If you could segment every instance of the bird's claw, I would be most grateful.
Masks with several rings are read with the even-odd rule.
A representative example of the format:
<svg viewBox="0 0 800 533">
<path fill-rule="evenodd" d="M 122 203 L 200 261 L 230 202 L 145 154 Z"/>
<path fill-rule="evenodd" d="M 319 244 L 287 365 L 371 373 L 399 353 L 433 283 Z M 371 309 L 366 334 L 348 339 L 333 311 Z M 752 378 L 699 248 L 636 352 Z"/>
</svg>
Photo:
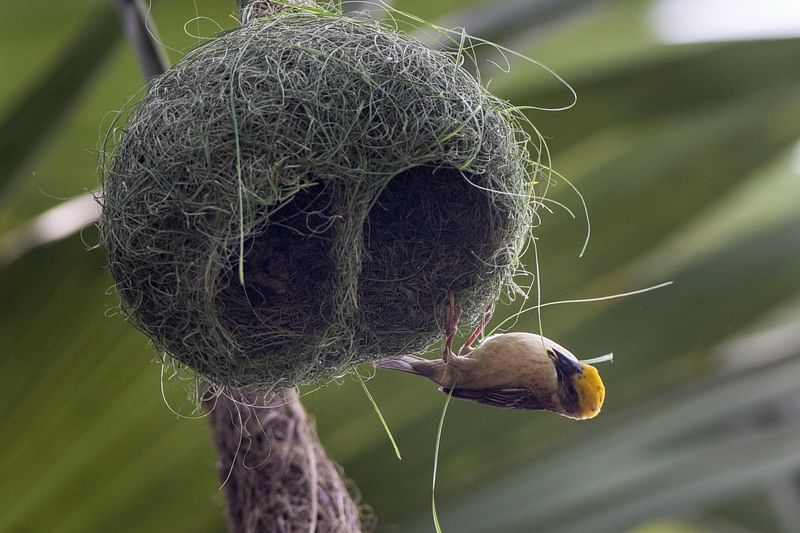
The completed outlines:
<svg viewBox="0 0 800 533">
<path fill-rule="evenodd" d="M 442 358 L 445 363 L 449 362 L 450 357 L 456 354 L 453 350 L 453 346 L 454 338 L 457 332 L 458 323 L 462 313 L 461 308 L 456 308 L 455 303 L 454 293 L 450 292 L 445 312 L 445 344 L 443 349 Z M 490 321 L 493 315 L 494 309 L 494 304 L 490 303 L 486 308 L 477 326 L 476 327 L 458 351 L 456 355 L 463 356 L 469 354 L 473 349 L 473 345 L 482 335 L 486 326 Z"/>
<path fill-rule="evenodd" d="M 490 303 L 486 308 L 477 326 L 458 351 L 458 355 L 462 356 L 470 353 L 473 349 L 473 345 L 483 333 L 486 326 L 490 321 L 493 315 L 494 309 L 494 303 Z"/>
</svg>

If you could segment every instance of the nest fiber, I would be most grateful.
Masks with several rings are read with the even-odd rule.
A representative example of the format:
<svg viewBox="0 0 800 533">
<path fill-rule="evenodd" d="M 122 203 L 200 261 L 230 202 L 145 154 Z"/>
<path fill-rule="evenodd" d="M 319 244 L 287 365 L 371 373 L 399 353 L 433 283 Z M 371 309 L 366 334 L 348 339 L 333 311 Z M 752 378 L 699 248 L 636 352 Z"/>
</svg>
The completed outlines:
<svg viewBox="0 0 800 533">
<path fill-rule="evenodd" d="M 105 166 L 101 231 L 126 316 L 151 337 L 156 347 L 219 385 L 269 388 L 295 385 L 339 373 L 356 363 L 424 350 L 440 337 L 443 304 L 451 290 L 470 321 L 511 284 L 521 245 L 532 221 L 532 170 L 525 144 L 528 139 L 508 105 L 487 93 L 460 63 L 464 54 L 434 51 L 394 29 L 369 19 L 286 11 L 226 33 L 195 49 L 153 83 L 132 113 Z"/>
<path fill-rule="evenodd" d="M 263 402 L 260 394 L 243 394 L 237 391 L 229 397 L 224 394 L 208 401 L 211 426 L 219 456 L 218 473 L 227 494 L 229 531 L 239 533 L 360 533 L 374 530 L 375 520 L 370 509 L 356 504 L 350 489 L 357 495 L 357 491 L 343 476 L 340 468 L 327 457 L 310 419 L 300 403 L 296 391 L 288 390 L 271 396 L 271 401 Z"/>
</svg>

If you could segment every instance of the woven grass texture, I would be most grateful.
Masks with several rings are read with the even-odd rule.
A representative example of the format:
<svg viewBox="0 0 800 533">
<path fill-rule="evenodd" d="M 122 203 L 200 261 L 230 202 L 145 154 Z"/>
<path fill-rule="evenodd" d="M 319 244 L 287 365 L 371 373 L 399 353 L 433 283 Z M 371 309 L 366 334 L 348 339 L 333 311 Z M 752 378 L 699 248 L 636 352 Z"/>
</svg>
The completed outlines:
<svg viewBox="0 0 800 533">
<path fill-rule="evenodd" d="M 118 135 L 105 148 L 101 232 L 126 317 L 149 335 L 156 348 L 219 385 L 274 390 L 340 374 L 355 364 L 424 350 L 440 337 L 443 304 L 452 290 L 467 320 L 473 320 L 505 290 L 513 290 L 519 255 L 532 223 L 537 165 L 531 162 L 521 115 L 505 102 L 489 94 L 467 67 L 470 56 L 462 50 L 435 51 L 392 27 L 368 18 L 289 10 L 222 34 L 192 51 L 166 73 L 154 80 Z"/>
</svg>

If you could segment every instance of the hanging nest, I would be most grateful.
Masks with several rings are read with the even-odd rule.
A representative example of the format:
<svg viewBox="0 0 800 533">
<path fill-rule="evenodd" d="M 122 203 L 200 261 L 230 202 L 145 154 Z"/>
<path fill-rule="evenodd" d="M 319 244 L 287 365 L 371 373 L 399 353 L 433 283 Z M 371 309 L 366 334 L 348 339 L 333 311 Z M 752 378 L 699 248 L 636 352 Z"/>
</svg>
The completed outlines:
<svg viewBox="0 0 800 533">
<path fill-rule="evenodd" d="M 102 236 L 125 314 L 152 339 L 156 347 L 219 385 L 273 389 L 337 375 L 357 363 L 424 350 L 441 337 L 442 306 L 453 290 L 467 320 L 474 320 L 505 289 L 512 288 L 519 254 L 532 221 L 534 171 L 525 145 L 529 139 L 509 105 L 489 94 L 463 66 L 464 53 L 434 51 L 414 39 L 372 19 L 287 10 L 224 34 L 198 47 L 150 85 L 104 164 Z"/>
</svg>

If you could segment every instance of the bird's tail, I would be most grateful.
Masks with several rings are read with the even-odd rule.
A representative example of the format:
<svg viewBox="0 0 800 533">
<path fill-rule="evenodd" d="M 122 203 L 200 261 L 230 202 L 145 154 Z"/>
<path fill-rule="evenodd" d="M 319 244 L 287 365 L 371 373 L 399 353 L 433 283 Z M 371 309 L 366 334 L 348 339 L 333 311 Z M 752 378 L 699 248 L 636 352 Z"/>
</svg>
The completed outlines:
<svg viewBox="0 0 800 533">
<path fill-rule="evenodd" d="M 420 357 L 412 355 L 404 355 L 402 356 L 386 359 L 376 362 L 376 367 L 392 370 L 414 374 L 420 374 L 419 367 L 426 360 Z"/>
<path fill-rule="evenodd" d="M 427 377 L 431 377 L 431 371 L 435 362 L 427 359 L 412 355 L 403 355 L 401 356 L 382 360 L 375 363 L 378 368 L 393 370 Z"/>
<path fill-rule="evenodd" d="M 382 360 L 376 363 L 376 367 L 422 376 L 428 378 L 437 384 L 444 387 L 453 387 L 455 376 L 459 375 L 457 367 L 463 358 L 455 355 L 451 355 L 451 362 L 449 365 L 444 363 L 442 359 L 427 359 L 409 354 Z"/>
</svg>

